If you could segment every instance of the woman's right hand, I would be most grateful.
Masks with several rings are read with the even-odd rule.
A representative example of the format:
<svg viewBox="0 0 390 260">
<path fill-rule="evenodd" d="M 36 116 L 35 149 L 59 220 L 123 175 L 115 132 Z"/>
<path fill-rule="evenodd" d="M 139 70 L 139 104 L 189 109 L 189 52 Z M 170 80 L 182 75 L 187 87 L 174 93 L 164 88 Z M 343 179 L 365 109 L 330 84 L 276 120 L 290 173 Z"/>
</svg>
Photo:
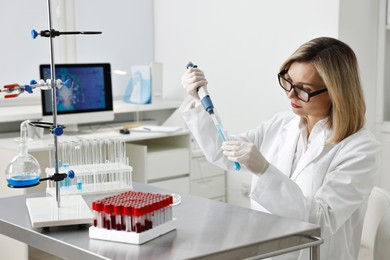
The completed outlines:
<svg viewBox="0 0 390 260">
<path fill-rule="evenodd" d="M 198 93 L 198 88 L 203 86 L 207 86 L 208 82 L 205 77 L 203 71 L 197 68 L 189 68 L 184 74 L 181 79 L 182 85 L 186 92 L 190 95 L 194 97 L 199 100 L 200 99 Z"/>
</svg>

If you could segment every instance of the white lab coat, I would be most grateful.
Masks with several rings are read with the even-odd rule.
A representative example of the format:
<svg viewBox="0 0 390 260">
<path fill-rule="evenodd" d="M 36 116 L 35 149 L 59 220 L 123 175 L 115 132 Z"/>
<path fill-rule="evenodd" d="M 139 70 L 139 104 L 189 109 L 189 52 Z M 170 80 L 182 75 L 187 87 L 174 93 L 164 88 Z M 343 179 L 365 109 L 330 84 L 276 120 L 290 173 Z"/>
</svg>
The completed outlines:
<svg viewBox="0 0 390 260">
<path fill-rule="evenodd" d="M 232 140 L 240 140 L 255 143 L 270 164 L 269 168 L 260 178 L 253 174 L 250 197 L 252 208 L 260 210 L 264 207 L 268 211 L 273 214 L 321 225 L 321 237 L 325 240 L 320 249 L 321 260 L 356 260 L 359 251 L 362 227 L 369 195 L 374 185 L 375 173 L 378 167 L 379 151 L 380 145 L 375 138 L 367 129 L 363 129 L 334 145 L 324 143 L 331 136 L 331 130 L 325 129 L 313 140 L 309 148 L 302 156 L 294 172 L 290 172 L 298 138 L 300 117 L 292 112 L 277 114 L 268 121 L 261 124 L 256 128 L 242 134 L 228 137 Z M 221 152 L 221 140 L 210 118 L 200 105 L 194 109 L 183 111 L 183 118 L 207 158 L 211 162 L 229 170 L 233 170 L 234 166 Z M 282 259 L 307 259 L 308 250 L 303 250 Z"/>
</svg>

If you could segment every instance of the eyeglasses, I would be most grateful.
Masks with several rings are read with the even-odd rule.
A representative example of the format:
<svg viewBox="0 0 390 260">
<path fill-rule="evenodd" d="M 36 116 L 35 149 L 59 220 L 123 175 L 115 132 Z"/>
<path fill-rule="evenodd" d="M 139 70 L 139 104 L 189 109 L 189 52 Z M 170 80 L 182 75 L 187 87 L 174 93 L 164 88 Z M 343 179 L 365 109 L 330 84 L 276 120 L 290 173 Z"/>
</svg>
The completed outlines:
<svg viewBox="0 0 390 260">
<path fill-rule="evenodd" d="M 304 89 L 304 84 L 295 85 L 290 81 L 283 76 L 287 74 L 287 70 L 284 71 L 278 74 L 278 80 L 280 85 L 285 91 L 290 92 L 292 91 L 290 90 L 294 90 L 294 94 L 295 94 L 297 98 L 305 102 L 309 102 L 311 97 L 313 97 L 327 91 L 327 87 L 313 92 L 310 92 Z M 309 85 L 312 86 L 314 85 Z"/>
</svg>

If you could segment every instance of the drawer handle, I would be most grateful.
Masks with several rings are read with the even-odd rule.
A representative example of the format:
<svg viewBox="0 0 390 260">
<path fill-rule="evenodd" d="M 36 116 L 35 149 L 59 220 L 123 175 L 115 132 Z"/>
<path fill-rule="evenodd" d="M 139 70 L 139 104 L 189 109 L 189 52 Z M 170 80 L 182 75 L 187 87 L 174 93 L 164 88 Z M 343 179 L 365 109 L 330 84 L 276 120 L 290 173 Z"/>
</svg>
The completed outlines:
<svg viewBox="0 0 390 260">
<path fill-rule="evenodd" d="M 213 181 L 210 179 L 202 179 L 204 180 L 199 180 L 198 183 L 205 184 Z"/>
</svg>

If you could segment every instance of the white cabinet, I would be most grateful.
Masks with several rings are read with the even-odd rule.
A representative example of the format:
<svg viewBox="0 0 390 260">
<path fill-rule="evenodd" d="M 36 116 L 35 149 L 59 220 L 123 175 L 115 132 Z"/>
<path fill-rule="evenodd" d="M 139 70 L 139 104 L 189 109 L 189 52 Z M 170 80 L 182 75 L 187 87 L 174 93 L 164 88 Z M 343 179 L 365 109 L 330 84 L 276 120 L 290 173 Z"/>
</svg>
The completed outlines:
<svg viewBox="0 0 390 260">
<path fill-rule="evenodd" d="M 190 194 L 190 158 L 189 133 L 181 136 L 171 136 L 148 140 L 144 140 L 135 142 L 127 143 L 126 148 L 127 155 L 129 159 L 130 164 L 133 168 L 133 174 L 132 178 L 134 182 L 146 183 L 155 186 L 168 189 L 180 193 Z"/>
<path fill-rule="evenodd" d="M 194 150 L 192 154 L 191 167 L 191 194 L 194 195 L 226 202 L 226 172 L 220 168 L 208 162 L 202 152 L 198 150 Z"/>
</svg>

